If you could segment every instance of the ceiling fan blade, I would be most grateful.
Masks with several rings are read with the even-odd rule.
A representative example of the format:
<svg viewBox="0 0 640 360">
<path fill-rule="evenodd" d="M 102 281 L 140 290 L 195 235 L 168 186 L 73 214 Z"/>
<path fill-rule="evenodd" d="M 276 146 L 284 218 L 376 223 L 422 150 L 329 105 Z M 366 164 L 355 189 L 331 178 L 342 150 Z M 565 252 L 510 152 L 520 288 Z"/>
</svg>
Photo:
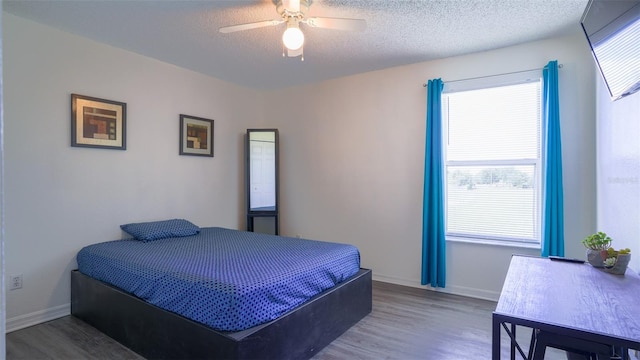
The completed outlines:
<svg viewBox="0 0 640 360">
<path fill-rule="evenodd" d="M 276 20 L 269 20 L 257 22 L 221 27 L 219 30 L 220 33 L 228 33 L 247 30 L 271 26 L 275 26 L 280 24 L 285 21 L 281 19 Z"/>
<path fill-rule="evenodd" d="M 282 0 L 283 7 L 290 12 L 295 13 L 299 12 L 300 10 L 300 0 Z"/>
<path fill-rule="evenodd" d="M 362 19 L 337 18 L 317 17 L 312 17 L 301 21 L 312 27 L 324 28 L 340 30 L 357 31 L 362 31 L 366 29 L 366 21 Z"/>
</svg>

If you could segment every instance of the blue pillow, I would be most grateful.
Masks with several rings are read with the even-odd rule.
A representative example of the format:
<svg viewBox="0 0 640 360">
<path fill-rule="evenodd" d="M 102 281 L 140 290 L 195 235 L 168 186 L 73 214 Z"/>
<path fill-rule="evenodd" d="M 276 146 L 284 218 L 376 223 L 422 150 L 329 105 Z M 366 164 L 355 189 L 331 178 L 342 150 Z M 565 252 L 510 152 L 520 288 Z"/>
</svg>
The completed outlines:
<svg viewBox="0 0 640 360">
<path fill-rule="evenodd" d="M 144 242 L 167 238 L 190 236 L 198 234 L 201 228 L 186 220 L 182 219 L 174 219 L 169 220 L 139 223 L 133 223 L 120 225 L 121 229 L 131 235 L 135 238 Z"/>
</svg>

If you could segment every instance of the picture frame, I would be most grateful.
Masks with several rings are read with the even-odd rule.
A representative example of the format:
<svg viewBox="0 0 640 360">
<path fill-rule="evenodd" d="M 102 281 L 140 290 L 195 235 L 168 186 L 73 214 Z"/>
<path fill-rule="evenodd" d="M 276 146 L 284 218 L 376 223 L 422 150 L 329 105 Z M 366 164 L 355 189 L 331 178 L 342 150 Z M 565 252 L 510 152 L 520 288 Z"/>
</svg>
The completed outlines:
<svg viewBox="0 0 640 360">
<path fill-rule="evenodd" d="M 122 150 L 126 150 L 126 103 L 76 94 L 71 94 L 71 146 Z"/>
<path fill-rule="evenodd" d="M 179 154 L 184 155 L 214 157 L 214 152 L 213 148 L 214 144 L 214 120 L 207 119 L 199 117 L 182 114 L 180 114 L 180 147 Z"/>
</svg>

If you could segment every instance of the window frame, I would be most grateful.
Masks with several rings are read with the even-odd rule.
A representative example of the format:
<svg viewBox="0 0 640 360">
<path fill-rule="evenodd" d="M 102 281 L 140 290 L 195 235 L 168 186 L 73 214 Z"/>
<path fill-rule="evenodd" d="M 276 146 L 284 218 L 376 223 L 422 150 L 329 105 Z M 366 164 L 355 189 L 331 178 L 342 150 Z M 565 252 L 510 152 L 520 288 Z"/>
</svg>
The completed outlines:
<svg viewBox="0 0 640 360">
<path fill-rule="evenodd" d="M 544 192 L 543 183 L 545 158 L 544 145 L 544 139 L 543 98 L 543 78 L 540 70 L 533 70 L 500 75 L 475 78 L 445 84 L 441 97 L 442 107 L 442 133 L 443 179 L 445 222 L 445 239 L 455 241 L 524 247 L 541 249 L 543 219 L 542 208 L 542 199 Z M 539 102 L 540 106 L 538 115 L 540 120 L 538 132 L 539 151 L 537 159 L 482 160 L 447 160 L 449 129 L 449 94 L 464 91 L 480 90 L 528 83 L 539 82 Z M 534 200 L 535 204 L 534 225 L 534 239 L 503 236 L 457 232 L 448 230 L 448 168 L 455 166 L 497 167 L 502 166 L 530 166 L 534 165 Z"/>
</svg>

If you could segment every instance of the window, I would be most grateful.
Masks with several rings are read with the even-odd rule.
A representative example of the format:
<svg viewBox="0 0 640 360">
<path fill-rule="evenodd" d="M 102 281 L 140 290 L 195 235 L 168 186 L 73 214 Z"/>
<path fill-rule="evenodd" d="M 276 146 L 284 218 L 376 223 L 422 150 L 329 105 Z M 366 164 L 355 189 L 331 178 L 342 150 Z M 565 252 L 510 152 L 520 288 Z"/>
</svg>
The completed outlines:
<svg viewBox="0 0 640 360">
<path fill-rule="evenodd" d="M 448 237 L 531 243 L 540 243 L 541 221 L 541 76 L 537 71 L 534 78 L 528 74 L 519 74 L 520 79 L 494 77 L 465 82 L 443 89 L 443 108 L 446 205 L 446 233 Z"/>
</svg>

